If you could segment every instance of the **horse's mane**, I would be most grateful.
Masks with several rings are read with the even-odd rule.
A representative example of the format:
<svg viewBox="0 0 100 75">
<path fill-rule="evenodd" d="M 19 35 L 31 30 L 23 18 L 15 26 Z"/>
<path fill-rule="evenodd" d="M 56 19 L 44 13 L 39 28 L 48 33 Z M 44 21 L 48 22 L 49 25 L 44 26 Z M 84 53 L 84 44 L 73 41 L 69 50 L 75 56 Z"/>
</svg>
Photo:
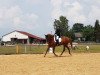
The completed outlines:
<svg viewBox="0 0 100 75">
<path fill-rule="evenodd" d="M 55 35 L 50 34 L 47 34 L 48 37 L 53 37 Z"/>
</svg>

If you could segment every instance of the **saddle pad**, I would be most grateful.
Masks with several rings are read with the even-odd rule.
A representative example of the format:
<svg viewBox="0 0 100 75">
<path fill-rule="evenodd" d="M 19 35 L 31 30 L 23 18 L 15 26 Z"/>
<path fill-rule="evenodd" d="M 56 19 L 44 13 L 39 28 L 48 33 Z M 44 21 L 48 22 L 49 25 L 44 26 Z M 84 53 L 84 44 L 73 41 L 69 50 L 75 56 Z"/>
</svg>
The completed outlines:
<svg viewBox="0 0 100 75">
<path fill-rule="evenodd" d="M 59 42 L 61 42 L 61 38 L 59 38 Z"/>
<path fill-rule="evenodd" d="M 62 40 L 60 37 L 59 39 L 58 39 L 60 43 Z M 55 43 L 56 41 L 55 36 L 54 38 Z"/>
</svg>

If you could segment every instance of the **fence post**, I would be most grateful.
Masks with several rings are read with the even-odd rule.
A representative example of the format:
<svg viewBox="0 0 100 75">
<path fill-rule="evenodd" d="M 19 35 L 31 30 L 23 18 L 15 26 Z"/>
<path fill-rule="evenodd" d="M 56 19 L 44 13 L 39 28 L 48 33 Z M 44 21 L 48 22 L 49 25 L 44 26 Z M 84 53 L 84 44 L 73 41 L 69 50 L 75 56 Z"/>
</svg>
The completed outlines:
<svg viewBox="0 0 100 75">
<path fill-rule="evenodd" d="M 20 46 L 16 45 L 16 52 L 18 55 L 19 51 L 19 47 Z"/>
<path fill-rule="evenodd" d="M 26 52 L 26 44 L 25 46 L 25 54 Z"/>
</svg>

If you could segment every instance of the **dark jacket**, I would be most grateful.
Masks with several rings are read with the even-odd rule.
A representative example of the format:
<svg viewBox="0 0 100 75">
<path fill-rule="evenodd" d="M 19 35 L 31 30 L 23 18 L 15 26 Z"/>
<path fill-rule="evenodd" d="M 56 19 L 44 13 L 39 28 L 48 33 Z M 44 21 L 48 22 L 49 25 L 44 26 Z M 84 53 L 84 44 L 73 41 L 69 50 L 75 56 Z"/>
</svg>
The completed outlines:
<svg viewBox="0 0 100 75">
<path fill-rule="evenodd" d="M 56 29 L 55 34 L 60 37 L 61 37 L 61 30 L 60 29 Z"/>
</svg>

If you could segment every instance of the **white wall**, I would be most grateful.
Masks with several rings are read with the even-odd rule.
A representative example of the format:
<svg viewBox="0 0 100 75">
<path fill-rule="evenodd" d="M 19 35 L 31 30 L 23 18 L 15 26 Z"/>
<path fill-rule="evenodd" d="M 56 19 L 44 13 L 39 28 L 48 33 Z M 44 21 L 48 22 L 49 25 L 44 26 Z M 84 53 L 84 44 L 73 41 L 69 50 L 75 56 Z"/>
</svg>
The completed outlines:
<svg viewBox="0 0 100 75">
<path fill-rule="evenodd" d="M 22 39 L 28 39 L 28 36 L 20 33 L 16 31 L 14 32 L 13 32 L 2 37 L 2 41 L 6 41 L 4 42 L 9 41 L 11 41 L 11 38 L 15 38 Z"/>
</svg>

